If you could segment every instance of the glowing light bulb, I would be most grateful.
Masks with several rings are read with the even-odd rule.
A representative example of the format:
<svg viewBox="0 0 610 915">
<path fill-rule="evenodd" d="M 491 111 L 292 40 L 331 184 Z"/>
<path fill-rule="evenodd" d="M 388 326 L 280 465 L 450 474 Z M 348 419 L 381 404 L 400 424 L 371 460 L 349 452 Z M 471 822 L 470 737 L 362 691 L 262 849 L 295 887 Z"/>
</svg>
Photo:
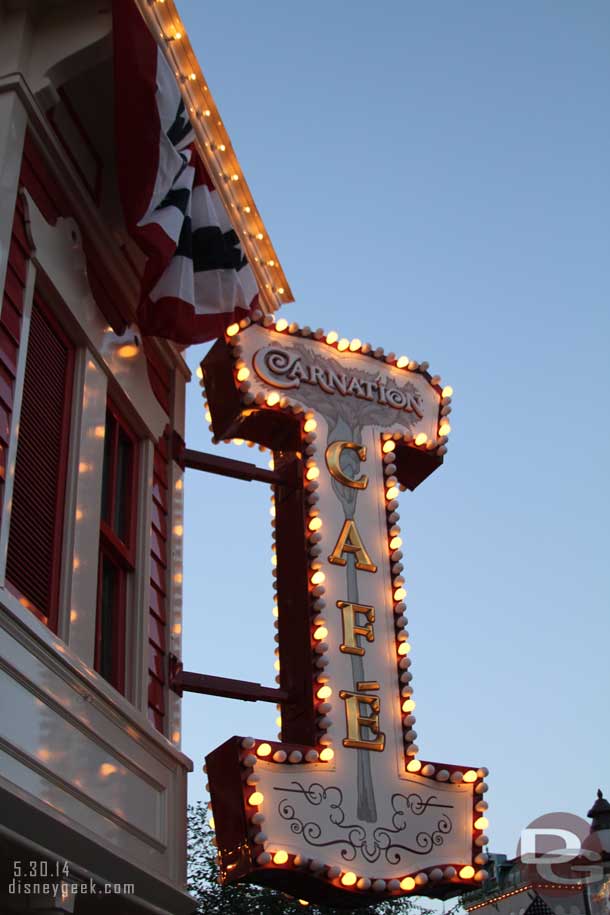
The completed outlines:
<svg viewBox="0 0 610 915">
<path fill-rule="evenodd" d="M 209 410 L 206 410 L 205 413 L 205 418 L 208 423 L 211 423 L 212 419 L 212 418 L 211 414 Z"/>
<path fill-rule="evenodd" d="M 240 446 L 244 444 L 244 439 L 239 438 L 235 438 L 232 440 L 232 444 L 236 446 Z"/>
<path fill-rule="evenodd" d="M 472 866 L 468 865 L 461 868 L 459 872 L 459 877 L 466 880 L 469 880 L 473 878 L 475 872 Z"/>
<path fill-rule="evenodd" d="M 400 536 L 394 536 L 390 541 L 389 545 L 391 550 L 396 550 L 401 547 L 403 542 Z"/>
<path fill-rule="evenodd" d="M 342 885 L 347 886 L 353 886 L 357 881 L 357 875 L 352 872 L 345 872 L 341 877 L 341 881 Z"/>
<path fill-rule="evenodd" d="M 422 432 L 418 433 L 415 437 L 415 444 L 419 446 L 423 445 L 427 442 L 428 438 L 427 434 Z"/>
<path fill-rule="evenodd" d="M 304 433 L 314 432 L 317 427 L 317 423 L 315 419 L 307 419 L 304 424 Z"/>
<path fill-rule="evenodd" d="M 278 404 L 280 400 L 280 395 L 276 392 L 272 392 L 267 395 L 266 401 L 269 406 L 274 406 Z"/>
<path fill-rule="evenodd" d="M 265 742 L 266 743 L 261 743 L 258 747 L 256 752 L 258 756 L 263 758 L 268 756 L 272 753 L 272 748 L 270 744 Z"/>
<path fill-rule="evenodd" d="M 395 450 L 395 445 L 394 441 L 390 440 L 389 440 L 385 442 L 384 443 L 382 449 L 383 453 L 387 453 L 386 454 Z"/>
<path fill-rule="evenodd" d="M 400 883 L 401 889 L 405 891 L 410 891 L 414 889 L 416 884 L 415 885 L 415 880 L 411 877 L 405 877 Z"/>
<path fill-rule="evenodd" d="M 328 686 L 324 684 L 317 692 L 317 698 L 324 700 L 329 698 L 332 694 L 332 689 Z"/>
<path fill-rule="evenodd" d="M 334 753 L 333 749 L 329 747 L 325 747 L 320 753 L 320 760 L 325 761 L 331 761 L 334 757 Z"/>
<path fill-rule="evenodd" d="M 349 347 L 350 351 L 355 352 L 359 350 L 362 345 L 362 341 L 357 338 L 353 338 L 349 345 Z"/>
<path fill-rule="evenodd" d="M 387 489 L 386 494 L 386 500 L 390 501 L 397 498 L 399 494 L 400 490 L 397 486 L 392 486 Z"/>
<path fill-rule="evenodd" d="M 279 610 L 276 604 L 274 606 L 272 609 L 272 615 L 276 618 L 278 618 L 279 614 Z"/>
<path fill-rule="evenodd" d="M 338 339 L 338 333 L 334 331 L 330 331 L 326 337 L 326 341 L 328 344 L 332 344 L 336 342 Z"/>
<path fill-rule="evenodd" d="M 422 768 L 422 764 L 419 760 L 415 759 L 411 759 L 407 765 L 407 771 L 414 773 L 418 772 Z"/>
<path fill-rule="evenodd" d="M 450 434 L 451 430 L 451 426 L 448 421 L 444 420 L 439 427 L 439 436 L 446 436 Z"/>
<path fill-rule="evenodd" d="M 316 518 L 311 519 L 308 526 L 310 531 L 314 532 L 319 530 L 322 526 L 322 520 L 318 517 L 314 517 Z"/>
<path fill-rule="evenodd" d="M 411 699 L 407 699 L 402 704 L 402 711 L 406 713 L 410 713 L 415 709 L 416 705 L 415 701 Z"/>
<path fill-rule="evenodd" d="M 319 570 L 312 575 L 311 579 L 311 583 L 314 585 L 322 584 L 326 579 L 325 573 Z"/>
<path fill-rule="evenodd" d="M 256 238 L 259 240 L 263 240 L 264 238 L 264 234 L 261 232 L 260 232 L 256 234 Z"/>
<path fill-rule="evenodd" d="M 274 663 L 274 668 L 278 673 L 280 670 L 280 661 L 276 659 Z"/>
<path fill-rule="evenodd" d="M 399 357 L 395 365 L 399 368 L 404 368 L 408 365 L 409 361 L 408 357 L 403 355 Z"/>
<path fill-rule="evenodd" d="M 471 769 L 465 772 L 463 777 L 463 781 L 467 783 L 471 783 L 477 780 L 478 776 L 476 771 Z"/>
<path fill-rule="evenodd" d="M 238 323 L 231 323 L 226 329 L 226 334 L 228 337 L 232 337 L 239 333 L 240 328 Z"/>
<path fill-rule="evenodd" d="M 312 466 L 307 470 L 306 475 L 307 480 L 314 480 L 318 478 L 320 473 L 318 466 Z"/>
<path fill-rule="evenodd" d="M 313 638 L 318 641 L 323 641 L 328 635 L 328 629 L 324 626 L 320 626 L 313 632 Z"/>
<path fill-rule="evenodd" d="M 255 791 L 250 795 L 248 799 L 248 803 L 252 806 L 260 806 L 264 800 L 264 796 L 260 791 Z"/>
<path fill-rule="evenodd" d="M 481 815 L 474 823 L 474 829 L 479 830 L 485 830 L 489 826 L 489 822 L 487 818 Z"/>
<path fill-rule="evenodd" d="M 407 655 L 410 651 L 411 647 L 407 641 L 399 643 L 397 651 L 398 655 L 403 657 Z"/>
<path fill-rule="evenodd" d="M 452 396 L 454 392 L 452 386 L 448 385 L 443 387 L 442 392 L 442 397 L 447 398 Z"/>
<path fill-rule="evenodd" d="M 138 353 L 138 346 L 133 343 L 121 345 L 117 350 L 118 354 L 121 358 L 128 359 L 134 358 Z"/>
<path fill-rule="evenodd" d="M 275 330 L 282 332 L 283 331 L 288 327 L 288 322 L 286 319 L 282 318 L 278 320 L 275 326 Z"/>
<path fill-rule="evenodd" d="M 238 370 L 237 375 L 237 380 L 241 382 L 247 380 L 250 375 L 250 372 L 248 368 L 244 366 Z"/>
<path fill-rule="evenodd" d="M 281 729 L 282 725 L 282 720 L 281 716 L 278 716 L 275 720 L 276 726 L 279 728 L 277 729 Z"/>
<path fill-rule="evenodd" d="M 195 73 L 191 73 L 189 77 L 189 78 L 191 81 L 195 81 L 197 78 Z M 235 177 L 234 180 L 237 180 Z"/>
<path fill-rule="evenodd" d="M 279 865 L 284 864 L 288 861 L 288 854 L 285 850 L 280 850 L 275 853 L 273 857 L 274 863 Z"/>
<path fill-rule="evenodd" d="M 342 352 L 348 349 L 350 342 L 347 338 L 342 338 L 338 341 L 337 345 L 337 349 Z"/>
</svg>

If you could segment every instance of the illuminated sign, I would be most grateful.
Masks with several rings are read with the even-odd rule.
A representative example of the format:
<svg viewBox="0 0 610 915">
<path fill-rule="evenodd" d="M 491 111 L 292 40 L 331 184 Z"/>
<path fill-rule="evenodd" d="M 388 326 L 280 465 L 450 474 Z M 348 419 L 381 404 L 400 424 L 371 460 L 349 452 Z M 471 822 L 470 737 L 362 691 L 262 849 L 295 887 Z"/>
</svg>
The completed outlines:
<svg viewBox="0 0 610 915">
<path fill-rule="evenodd" d="M 280 888 L 296 896 L 352 907 L 407 894 L 448 897 L 486 877 L 486 769 L 421 761 L 417 747 L 406 601 L 407 594 L 397 497 L 401 488 L 413 489 L 444 461 L 452 391 L 428 374 L 427 367 L 361 344 L 268 318 L 232 326 L 201 363 L 215 437 L 248 439 L 271 448 L 283 481 L 274 488 L 279 681 L 286 698 L 281 707 L 281 741 L 233 737 L 206 759 L 223 881 L 246 879 Z"/>
</svg>

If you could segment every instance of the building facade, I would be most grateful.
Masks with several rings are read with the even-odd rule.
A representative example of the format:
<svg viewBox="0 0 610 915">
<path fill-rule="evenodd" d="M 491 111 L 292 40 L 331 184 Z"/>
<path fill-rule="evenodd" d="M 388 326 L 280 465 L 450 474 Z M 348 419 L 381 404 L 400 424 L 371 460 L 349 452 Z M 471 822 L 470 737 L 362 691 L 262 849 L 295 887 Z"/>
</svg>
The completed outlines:
<svg viewBox="0 0 610 915">
<path fill-rule="evenodd" d="M 169 666 L 180 659 L 183 477 L 179 456 L 184 437 L 185 388 L 190 376 L 179 349 L 169 341 L 142 337 L 134 324 L 144 258 L 124 231 L 117 187 L 113 130 L 112 19 L 110 3 L 69 0 L 0 0 L 0 458 L 0 911 L 190 913 L 194 905 L 186 893 L 186 782 L 193 763 L 180 751 L 180 699 L 169 687 Z"/>
</svg>

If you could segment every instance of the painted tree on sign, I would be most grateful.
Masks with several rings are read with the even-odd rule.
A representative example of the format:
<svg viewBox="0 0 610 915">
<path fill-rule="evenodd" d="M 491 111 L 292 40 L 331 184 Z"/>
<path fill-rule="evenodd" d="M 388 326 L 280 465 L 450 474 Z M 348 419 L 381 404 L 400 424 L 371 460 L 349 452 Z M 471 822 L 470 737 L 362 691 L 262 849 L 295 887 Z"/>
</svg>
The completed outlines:
<svg viewBox="0 0 610 915">
<path fill-rule="evenodd" d="M 216 852 L 213 843 L 213 833 L 207 821 L 206 807 L 200 802 L 189 809 L 188 858 L 188 890 L 198 902 L 198 912 L 202 915 L 407 915 L 437 915 L 442 908 L 420 905 L 418 900 L 383 901 L 376 906 L 351 910 L 340 909 L 297 900 L 277 891 L 248 884 L 233 884 L 221 887 L 217 878 Z M 453 915 L 460 906 L 459 900 L 452 900 L 446 906 L 445 915 Z"/>
</svg>

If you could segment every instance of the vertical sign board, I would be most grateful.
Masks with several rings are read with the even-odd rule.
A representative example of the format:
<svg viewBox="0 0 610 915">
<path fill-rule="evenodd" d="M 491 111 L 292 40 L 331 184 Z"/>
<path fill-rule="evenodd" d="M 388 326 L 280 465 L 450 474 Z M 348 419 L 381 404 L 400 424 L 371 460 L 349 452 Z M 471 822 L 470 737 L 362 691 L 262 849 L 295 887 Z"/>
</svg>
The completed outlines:
<svg viewBox="0 0 610 915">
<path fill-rule="evenodd" d="M 279 888 L 299 897 L 352 907 L 409 893 L 442 897 L 456 894 L 486 878 L 485 769 L 420 761 L 416 739 L 409 636 L 406 627 L 406 581 L 396 499 L 401 485 L 411 490 L 443 462 L 451 394 L 426 372 L 427 366 L 383 356 L 383 351 L 266 317 L 260 322 L 231 325 L 202 362 L 203 379 L 216 438 L 240 437 L 270 447 L 285 482 L 275 487 L 275 538 L 280 686 L 289 696 L 282 705 L 281 741 L 234 737 L 206 757 L 222 881 L 245 879 Z"/>
</svg>

